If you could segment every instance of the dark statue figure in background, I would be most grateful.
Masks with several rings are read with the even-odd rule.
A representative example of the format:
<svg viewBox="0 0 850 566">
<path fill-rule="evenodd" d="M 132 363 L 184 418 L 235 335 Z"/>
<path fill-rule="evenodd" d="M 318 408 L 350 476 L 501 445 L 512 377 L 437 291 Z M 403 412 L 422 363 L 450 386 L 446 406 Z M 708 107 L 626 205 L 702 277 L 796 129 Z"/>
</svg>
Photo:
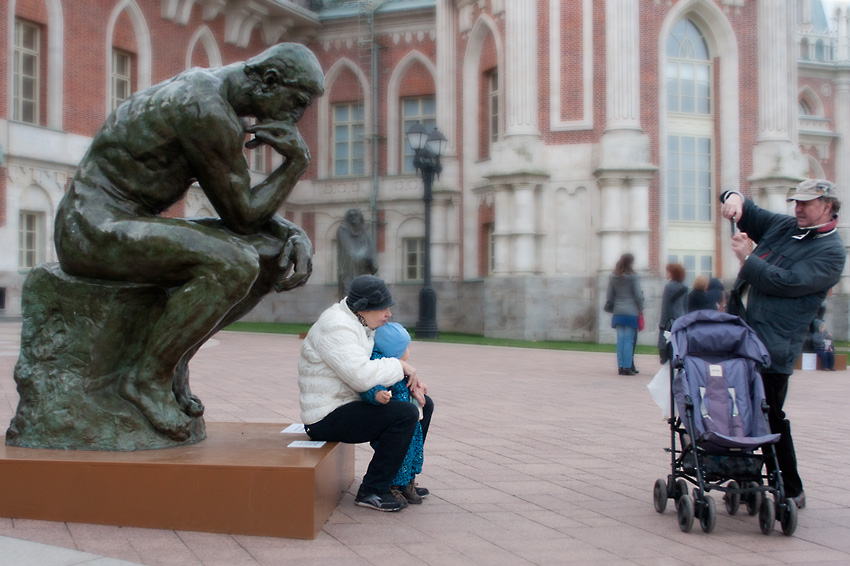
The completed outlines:
<svg viewBox="0 0 850 566">
<path fill-rule="evenodd" d="M 351 282 L 356 276 L 365 274 L 374 275 L 378 270 L 376 250 L 366 227 L 364 216 L 359 209 L 351 208 L 345 214 L 344 219 L 337 231 L 338 252 L 337 257 L 338 294 L 341 301 L 346 295 Z"/>
<path fill-rule="evenodd" d="M 250 60 L 215 69 L 194 68 L 137 93 L 115 110 L 97 133 L 56 213 L 55 243 L 61 265 L 34 269 L 24 288 L 22 350 L 15 374 L 21 401 L 7 433 L 6 443 L 20 446 L 133 450 L 197 442 L 205 437 L 202 402 L 189 391 L 188 363 L 204 342 L 223 327 L 248 313 L 270 290 L 285 291 L 304 285 L 312 272 L 312 245 L 304 231 L 276 213 L 310 163 L 309 151 L 295 125 L 314 98 L 323 94 L 323 75 L 317 57 L 301 44 L 278 44 Z M 161 217 L 161 213 L 182 198 L 194 181 L 198 183 L 221 218 L 192 220 Z M 242 146 L 251 149 L 267 144 L 284 157 L 283 164 L 253 188 Z M 88 339 L 82 354 L 75 334 L 98 334 Z M 65 387 L 80 389 L 65 392 L 74 402 L 59 398 L 55 390 Z M 78 289 L 94 285 L 85 299 L 73 295 Z"/>
</svg>

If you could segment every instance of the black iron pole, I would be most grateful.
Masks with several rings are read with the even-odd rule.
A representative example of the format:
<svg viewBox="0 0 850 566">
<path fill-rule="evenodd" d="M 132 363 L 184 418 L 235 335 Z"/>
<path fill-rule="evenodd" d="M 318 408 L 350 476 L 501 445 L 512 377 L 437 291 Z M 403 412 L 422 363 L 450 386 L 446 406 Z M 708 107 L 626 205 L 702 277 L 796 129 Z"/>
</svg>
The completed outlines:
<svg viewBox="0 0 850 566">
<path fill-rule="evenodd" d="M 419 319 L 416 326 L 416 338 L 437 339 L 439 334 L 436 318 L 437 303 L 436 294 L 431 284 L 431 215 L 432 187 L 435 174 L 439 174 L 440 170 L 439 156 L 434 156 L 427 150 L 417 150 L 416 155 L 418 163 L 417 167 L 421 170 L 424 189 L 423 198 L 425 209 L 424 273 L 423 285 L 419 295 Z M 426 152 L 426 155 L 419 155 Z"/>
</svg>

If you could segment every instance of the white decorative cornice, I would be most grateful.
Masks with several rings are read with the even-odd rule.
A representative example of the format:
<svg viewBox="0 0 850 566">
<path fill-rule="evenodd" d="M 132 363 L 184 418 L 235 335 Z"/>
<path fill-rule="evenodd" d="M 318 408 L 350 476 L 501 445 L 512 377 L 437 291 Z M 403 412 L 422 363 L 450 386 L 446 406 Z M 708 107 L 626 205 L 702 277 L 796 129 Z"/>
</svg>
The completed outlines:
<svg viewBox="0 0 850 566">
<path fill-rule="evenodd" d="M 274 44 L 283 37 L 308 36 L 320 25 L 317 15 L 289 0 L 161 0 L 161 16 L 180 25 L 187 25 L 195 4 L 200 5 L 203 21 L 210 21 L 223 14 L 225 18 L 225 41 L 243 48 L 249 44 L 252 32 L 257 26 L 261 26 L 262 38 L 266 45 Z"/>
</svg>

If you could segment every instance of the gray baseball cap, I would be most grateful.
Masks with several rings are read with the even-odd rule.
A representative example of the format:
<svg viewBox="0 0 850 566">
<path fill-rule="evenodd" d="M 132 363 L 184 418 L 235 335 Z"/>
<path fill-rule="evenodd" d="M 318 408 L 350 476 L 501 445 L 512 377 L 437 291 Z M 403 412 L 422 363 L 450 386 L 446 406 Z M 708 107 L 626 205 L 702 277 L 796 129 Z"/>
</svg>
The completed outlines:
<svg viewBox="0 0 850 566">
<path fill-rule="evenodd" d="M 818 179 L 810 179 L 800 183 L 796 188 L 794 193 L 786 199 L 788 202 L 793 201 L 808 201 L 823 197 L 824 198 L 838 198 L 836 188 L 834 184 L 826 180 Z"/>
</svg>

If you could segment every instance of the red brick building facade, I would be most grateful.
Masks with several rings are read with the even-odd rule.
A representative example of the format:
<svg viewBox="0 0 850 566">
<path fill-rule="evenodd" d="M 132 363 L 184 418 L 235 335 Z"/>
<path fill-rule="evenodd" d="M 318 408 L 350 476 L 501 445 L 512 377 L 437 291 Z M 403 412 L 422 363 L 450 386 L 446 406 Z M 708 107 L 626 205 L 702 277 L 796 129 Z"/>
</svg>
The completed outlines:
<svg viewBox="0 0 850 566">
<path fill-rule="evenodd" d="M 217 66 L 247 59 L 280 40 L 303 42 L 317 54 L 326 76 L 326 95 L 313 104 L 299 125 L 314 160 L 281 213 L 306 229 L 315 245 L 314 274 L 305 288 L 268 299 L 249 316 L 261 320 L 311 321 L 336 297 L 335 234 L 346 210 L 359 207 L 371 223 L 379 252 L 380 275 L 390 283 L 397 300 L 396 319 L 411 326 L 416 320 L 423 267 L 424 210 L 422 184 L 403 134 L 416 119 L 443 132 L 450 142 L 432 204 L 431 258 L 440 329 L 535 340 L 613 340 L 601 305 L 608 273 L 622 252 L 634 252 L 642 276 L 650 329 L 656 316 L 666 262 L 684 262 L 691 277 L 705 272 L 731 283 L 738 267 L 728 245 L 728 225 L 719 218 L 718 193 L 735 187 L 771 210 L 784 211 L 787 192 L 805 176 L 836 180 L 843 195 L 850 184 L 850 47 L 847 36 L 848 9 L 826 14 L 819 0 L 685 0 L 670 2 L 627 0 L 258 0 L 249 4 L 227 0 L 3 0 L 0 4 L 0 173 L 0 279 L 6 316 L 19 316 L 21 284 L 32 264 L 56 259 L 52 238 L 54 210 L 90 140 L 114 105 L 130 94 L 194 66 Z M 846 278 L 829 299 L 830 324 L 836 336 L 847 336 L 850 283 Z M 169 216 L 215 215 L 214 209 L 196 186 Z M 245 153 L 258 182 L 281 162 L 267 147 Z M 845 221 L 840 223 L 845 243 L 850 235 Z"/>
</svg>

